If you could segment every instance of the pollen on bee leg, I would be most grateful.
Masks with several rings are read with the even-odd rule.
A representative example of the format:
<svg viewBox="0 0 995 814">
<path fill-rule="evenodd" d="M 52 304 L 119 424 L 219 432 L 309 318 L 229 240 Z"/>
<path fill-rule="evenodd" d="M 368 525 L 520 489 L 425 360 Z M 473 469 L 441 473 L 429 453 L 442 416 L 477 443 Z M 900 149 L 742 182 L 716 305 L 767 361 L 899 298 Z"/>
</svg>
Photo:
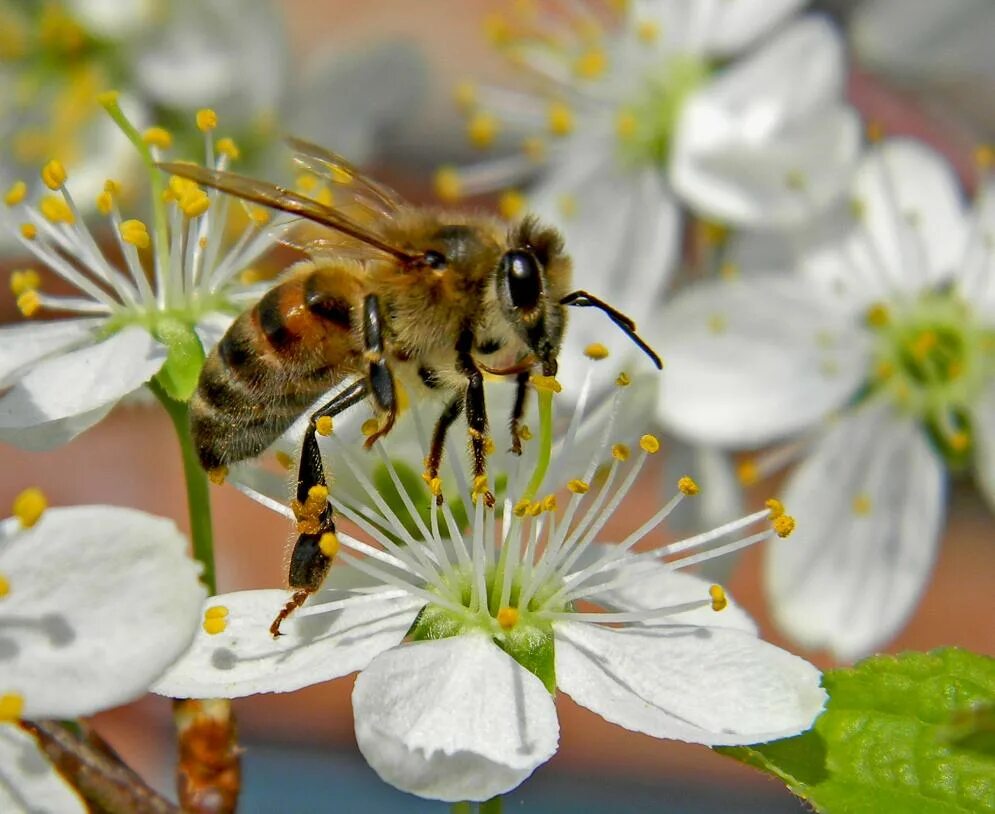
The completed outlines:
<svg viewBox="0 0 995 814">
<path fill-rule="evenodd" d="M 210 481 L 216 485 L 220 485 L 223 484 L 228 474 L 228 467 L 222 465 L 208 470 L 207 474 Z"/>
<path fill-rule="evenodd" d="M 774 530 L 778 537 L 785 538 L 791 535 L 795 528 L 796 524 L 795 520 L 791 515 L 784 514 L 773 519 L 772 525 Z"/>
<path fill-rule="evenodd" d="M 685 475 L 678 480 L 678 488 L 681 493 L 686 496 L 694 496 L 700 493 L 700 488 L 696 482 L 692 477 Z"/>
<path fill-rule="evenodd" d="M 224 631 L 227 627 L 228 623 L 229 609 L 224 606 L 217 605 L 209 607 L 205 610 L 202 626 L 203 630 L 210 635 L 216 635 Z"/>
<path fill-rule="evenodd" d="M 518 623 L 520 614 L 517 608 L 506 606 L 499 610 L 496 618 L 501 628 L 507 631 L 513 628 Z"/>
<path fill-rule="evenodd" d="M 603 360 L 609 356 L 609 350 L 605 345 L 596 342 L 588 345 L 584 348 L 584 355 L 593 360 Z"/>
<path fill-rule="evenodd" d="M 15 723 L 21 719 L 24 706 L 24 697 L 19 693 L 14 692 L 8 693 L 0 694 L 0 723 Z"/>
<path fill-rule="evenodd" d="M 474 478 L 472 488 L 472 493 L 474 497 L 478 496 L 487 492 L 488 490 L 488 480 L 486 475 L 479 475 Z"/>
<path fill-rule="evenodd" d="M 332 434 L 333 430 L 333 417 L 325 415 L 318 418 L 315 423 L 315 429 L 317 433 L 323 436 L 328 436 Z"/>
<path fill-rule="evenodd" d="M 20 492 L 15 498 L 12 508 L 12 513 L 20 522 L 22 527 L 29 528 L 35 525 L 41 517 L 47 507 L 47 500 L 43 492 L 39 488 L 31 487 Z"/>
<path fill-rule="evenodd" d="M 724 589 L 719 584 L 712 584 L 709 589 L 712 610 L 717 612 L 725 609 L 728 605 L 728 601 Z"/>
<path fill-rule="evenodd" d="M 340 543 L 335 532 L 325 532 L 320 536 L 318 545 L 323 555 L 330 559 L 334 559 L 338 552 L 340 547 Z"/>
<path fill-rule="evenodd" d="M 495 444 L 492 438 L 488 436 L 484 440 L 484 446 L 483 450 L 485 455 L 489 456 L 493 454 L 496 448 Z"/>
</svg>

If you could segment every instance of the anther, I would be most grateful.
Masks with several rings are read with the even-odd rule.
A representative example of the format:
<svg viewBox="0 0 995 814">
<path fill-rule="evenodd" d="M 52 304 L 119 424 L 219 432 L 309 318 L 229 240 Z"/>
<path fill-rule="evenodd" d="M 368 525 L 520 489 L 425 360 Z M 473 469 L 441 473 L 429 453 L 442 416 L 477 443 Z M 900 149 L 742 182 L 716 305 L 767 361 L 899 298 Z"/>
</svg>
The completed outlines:
<svg viewBox="0 0 995 814">
<path fill-rule="evenodd" d="M 43 167 L 40 174 L 42 180 L 47 187 L 55 192 L 61 189 L 67 179 L 67 173 L 63 164 L 55 158 L 46 163 Z"/>
<path fill-rule="evenodd" d="M 562 391 L 562 385 L 552 376 L 532 375 L 530 378 L 531 384 L 538 390 L 553 393 L 558 393 Z"/>
<path fill-rule="evenodd" d="M 220 466 L 208 470 L 207 474 L 210 481 L 216 485 L 220 485 L 224 483 L 229 471 L 227 466 Z"/>
<path fill-rule="evenodd" d="M 24 317 L 30 318 L 38 311 L 41 306 L 40 294 L 35 290 L 31 289 L 24 292 L 17 297 L 16 302 L 17 308 Z"/>
<path fill-rule="evenodd" d="M 861 493 L 854 496 L 851 506 L 854 515 L 859 516 L 866 516 L 870 514 L 872 507 L 872 502 L 870 496 L 865 493 Z"/>
<path fill-rule="evenodd" d="M 4 575 L 0 574 L 0 598 L 6 597 L 10 592 L 10 582 Z"/>
<path fill-rule="evenodd" d="M 240 150 L 236 142 L 230 137 L 223 137 L 217 141 L 216 146 L 218 151 L 232 160 L 236 160 L 240 158 Z"/>
<path fill-rule="evenodd" d="M 370 418 L 363 422 L 361 426 L 361 431 L 364 436 L 369 438 L 379 431 L 379 422 L 374 418 Z"/>
<path fill-rule="evenodd" d="M 627 461 L 630 456 L 630 448 L 625 444 L 621 443 L 617 443 L 612 446 L 611 451 L 612 457 L 621 462 Z"/>
<path fill-rule="evenodd" d="M 638 128 L 638 120 L 634 114 L 628 109 L 622 109 L 616 114 L 615 123 L 615 129 L 617 137 L 622 141 L 631 141 L 636 135 Z"/>
<path fill-rule="evenodd" d="M 95 201 L 97 210 L 103 215 L 107 216 L 111 214 L 113 207 L 113 199 L 112 194 L 106 191 L 103 191 L 97 195 Z"/>
<path fill-rule="evenodd" d="M 429 478 L 428 482 L 428 486 L 433 496 L 439 499 L 442 495 L 442 482 L 440 477 L 437 476 Z"/>
<path fill-rule="evenodd" d="M 518 436 L 522 441 L 527 441 L 532 439 L 533 435 L 528 425 L 522 424 L 518 430 Z"/>
<path fill-rule="evenodd" d="M 774 519 L 772 525 L 774 530 L 778 537 L 785 538 L 789 536 L 794 531 L 796 524 L 795 520 L 791 515 L 784 514 Z"/>
<path fill-rule="evenodd" d="M 572 132 L 574 124 L 572 111 L 568 105 L 562 102 L 553 102 L 549 107 L 547 114 L 548 127 L 551 134 L 560 137 L 568 135 Z"/>
<path fill-rule="evenodd" d="M 513 508 L 513 512 L 516 517 L 521 518 L 527 514 L 530 506 L 529 499 L 523 498 L 516 502 Z"/>
<path fill-rule="evenodd" d="M 137 219 L 130 219 L 124 221 L 120 224 L 119 231 L 123 241 L 140 249 L 147 249 L 151 244 L 151 239 L 146 226 L 143 222 Z"/>
<path fill-rule="evenodd" d="M 24 704 L 24 699 L 22 695 L 18 693 L 5 693 L 0 696 L 0 723 L 15 723 L 20 720 L 23 712 Z"/>
<path fill-rule="evenodd" d="M 472 81 L 466 80 L 462 80 L 456 86 L 453 92 L 453 96 L 454 100 L 459 107 L 465 110 L 471 108 L 476 104 L 477 98 L 477 90 L 476 86 Z"/>
<path fill-rule="evenodd" d="M 779 499 L 771 498 L 765 501 L 765 505 L 769 512 L 769 518 L 773 520 L 785 514 L 785 509 L 783 504 Z"/>
<path fill-rule="evenodd" d="M 492 145 L 498 131 L 497 119 L 493 115 L 479 110 L 467 121 L 467 137 L 473 146 L 480 149 L 484 149 Z"/>
<path fill-rule="evenodd" d="M 546 156 L 546 145 L 542 138 L 538 136 L 529 136 L 524 139 L 521 146 L 523 152 L 530 160 L 538 163 L 544 160 Z"/>
<path fill-rule="evenodd" d="M 42 215 L 48 220 L 53 223 L 63 223 L 71 225 L 75 222 L 75 216 L 72 210 L 64 199 L 56 196 L 46 196 L 39 202 L 39 209 Z"/>
<path fill-rule="evenodd" d="M 598 48 L 594 48 L 585 52 L 578 58 L 574 64 L 574 71 L 577 76 L 583 79 L 595 79 L 603 75 L 607 68 L 608 62 L 607 57 L 604 51 Z"/>
<path fill-rule="evenodd" d="M 47 500 L 43 492 L 39 488 L 31 487 L 20 492 L 15 498 L 12 508 L 12 513 L 20 522 L 22 527 L 29 528 L 35 525 L 41 517 L 47 507 Z"/>
<path fill-rule="evenodd" d="M 32 223 L 23 223 L 20 227 L 20 232 L 23 237 L 28 240 L 34 240 L 37 236 L 37 227 Z"/>
<path fill-rule="evenodd" d="M 640 439 L 640 446 L 642 450 L 649 454 L 654 454 L 658 452 L 661 446 L 658 438 L 650 434 L 645 434 Z"/>
<path fill-rule="evenodd" d="M 949 437 L 949 442 L 951 447 L 955 452 L 962 453 L 967 451 L 970 446 L 970 434 L 962 430 L 954 433 Z"/>
<path fill-rule="evenodd" d="M 639 40 L 643 43 L 649 45 L 656 42 L 660 33 L 660 27 L 655 21 L 649 20 L 642 20 L 637 24 L 636 33 Z"/>
<path fill-rule="evenodd" d="M 619 387 L 628 387 L 631 383 L 631 378 L 627 373 L 623 371 L 616 377 L 615 384 Z"/>
<path fill-rule="evenodd" d="M 118 90 L 108 90 L 97 94 L 96 99 L 100 105 L 106 108 L 111 108 L 117 106 L 120 94 Z"/>
<path fill-rule="evenodd" d="M 41 281 L 40 276 L 36 270 L 32 269 L 14 270 L 10 278 L 10 289 L 15 296 L 19 296 L 27 291 L 38 289 Z"/>
<path fill-rule="evenodd" d="M 518 623 L 520 614 L 517 608 L 506 606 L 500 609 L 497 615 L 497 620 L 502 629 L 507 631 L 514 627 Z"/>
<path fill-rule="evenodd" d="M 330 436 L 333 431 L 333 417 L 325 415 L 318 418 L 315 423 L 315 429 L 317 433 L 323 436 Z"/>
<path fill-rule="evenodd" d="M 261 206 L 250 206 L 248 209 L 248 213 L 251 220 L 258 226 L 265 226 L 271 219 L 271 215 L 268 209 Z M 332 205 L 330 201 L 328 205 Z"/>
<path fill-rule="evenodd" d="M 695 496 L 700 492 L 700 488 L 694 479 L 689 476 L 685 475 L 678 480 L 678 488 L 681 493 L 686 496 Z"/>
<path fill-rule="evenodd" d="M 737 468 L 737 476 L 740 484 L 747 487 L 755 484 L 759 481 L 760 475 L 759 468 L 754 460 L 749 458 L 740 462 Z"/>
<path fill-rule="evenodd" d="M 499 212 L 504 219 L 508 220 L 512 220 L 519 216 L 524 210 L 526 206 L 526 200 L 524 195 L 516 189 L 510 189 L 504 191 L 499 198 L 498 205 Z"/>
<path fill-rule="evenodd" d="M 214 109 L 206 108 L 197 111 L 195 119 L 197 127 L 203 132 L 207 132 L 216 128 L 218 123 L 217 115 Z"/>
<path fill-rule="evenodd" d="M 555 494 L 548 494 L 542 501 L 542 507 L 544 512 L 555 512 L 557 507 L 557 500 Z"/>
<path fill-rule="evenodd" d="M 334 559 L 338 552 L 340 547 L 340 543 L 335 532 L 324 532 L 319 539 L 319 548 L 324 556 L 330 559 Z"/>
<path fill-rule="evenodd" d="M 586 482 L 580 479 L 574 479 L 567 482 L 567 487 L 570 492 L 581 495 L 585 494 L 590 490 L 590 485 Z"/>
<path fill-rule="evenodd" d="M 709 589 L 712 610 L 717 612 L 725 609 L 728 605 L 728 601 L 724 589 L 719 584 L 712 584 Z"/>
<path fill-rule="evenodd" d="M 584 355 L 593 360 L 603 360 L 609 356 L 609 351 L 607 347 L 600 343 L 595 342 L 588 345 L 584 348 Z"/>
<path fill-rule="evenodd" d="M 876 328 L 881 328 L 887 326 L 890 321 L 890 313 L 888 307 L 882 303 L 875 303 L 868 308 L 865 317 L 866 324 L 871 327 Z"/>
<path fill-rule="evenodd" d="M 433 183 L 435 193 L 440 200 L 447 203 L 452 203 L 460 200 L 463 194 L 462 183 L 458 170 L 452 166 L 443 166 L 436 171 Z"/>
<path fill-rule="evenodd" d="M 27 186 L 25 182 L 18 180 L 11 185 L 5 194 L 4 200 L 6 205 L 10 207 L 14 206 L 22 202 L 25 198 L 27 194 Z"/>
<path fill-rule="evenodd" d="M 210 635 L 216 635 L 221 633 L 227 628 L 229 612 L 228 608 L 224 606 L 211 606 L 205 610 L 202 627 L 205 632 Z"/>
<path fill-rule="evenodd" d="M 142 134 L 142 138 L 145 143 L 150 146 L 165 150 L 170 148 L 172 144 L 172 135 L 163 127 L 154 126 L 146 129 Z"/>
</svg>

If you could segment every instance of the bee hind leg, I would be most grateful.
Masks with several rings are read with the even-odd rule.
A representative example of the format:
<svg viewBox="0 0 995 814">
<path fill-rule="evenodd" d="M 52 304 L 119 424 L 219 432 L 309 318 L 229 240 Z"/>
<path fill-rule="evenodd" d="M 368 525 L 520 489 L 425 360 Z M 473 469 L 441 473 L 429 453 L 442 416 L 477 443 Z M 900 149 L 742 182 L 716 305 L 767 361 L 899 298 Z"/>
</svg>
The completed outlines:
<svg viewBox="0 0 995 814">
<path fill-rule="evenodd" d="M 468 330 L 461 333 L 456 346 L 458 362 L 461 371 L 467 378 L 465 405 L 474 475 L 471 493 L 474 499 L 478 496 L 482 496 L 487 506 L 492 507 L 495 503 L 495 498 L 487 483 L 486 466 L 486 457 L 488 452 L 487 421 L 483 377 L 472 357 L 470 350 L 473 344 L 473 334 Z"/>
<path fill-rule="evenodd" d="M 464 399 L 462 395 L 458 395 L 449 402 L 439 418 L 433 431 L 429 453 L 425 463 L 426 468 L 423 476 L 435 496 L 437 505 L 441 505 L 443 501 L 442 492 L 437 480 L 444 449 L 445 439 L 449 428 L 462 413 L 464 408 Z"/>
</svg>

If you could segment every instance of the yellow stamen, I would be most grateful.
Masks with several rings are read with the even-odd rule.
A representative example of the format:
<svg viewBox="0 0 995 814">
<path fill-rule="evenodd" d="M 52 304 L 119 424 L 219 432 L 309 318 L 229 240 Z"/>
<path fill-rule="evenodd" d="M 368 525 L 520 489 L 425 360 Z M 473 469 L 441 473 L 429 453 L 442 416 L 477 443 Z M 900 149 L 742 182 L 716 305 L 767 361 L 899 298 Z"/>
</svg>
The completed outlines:
<svg viewBox="0 0 995 814">
<path fill-rule="evenodd" d="M 333 421 L 332 416 L 320 416 L 315 423 L 315 429 L 317 433 L 323 436 L 330 436 L 333 430 Z"/>
<path fill-rule="evenodd" d="M 497 617 L 498 624 L 505 630 L 509 630 L 515 626 L 519 620 L 519 612 L 517 608 L 508 606 L 500 608 Z"/>
<path fill-rule="evenodd" d="M 781 501 L 773 498 L 766 500 L 764 505 L 769 509 L 769 516 L 772 521 L 785 514 L 785 509 Z"/>
<path fill-rule="evenodd" d="M 529 378 L 536 390 L 554 393 L 558 393 L 562 391 L 562 386 L 553 376 L 533 375 Z"/>
<path fill-rule="evenodd" d="M 204 617 L 206 619 L 226 618 L 229 614 L 229 610 L 226 606 L 216 605 L 217 606 L 212 606 L 206 609 Z"/>
<path fill-rule="evenodd" d="M 22 527 L 27 528 L 33 527 L 41 517 L 47 507 L 47 500 L 43 492 L 39 488 L 31 487 L 20 492 L 15 498 L 12 508 L 12 514 L 19 520 Z"/>
<path fill-rule="evenodd" d="M 737 476 L 742 486 L 751 486 L 755 484 L 759 481 L 760 475 L 759 469 L 756 463 L 753 459 L 745 459 L 737 466 Z"/>
<path fill-rule="evenodd" d="M 872 502 L 870 496 L 865 493 L 860 493 L 862 494 L 855 495 L 852 502 L 852 511 L 857 516 L 866 516 L 870 514 L 872 507 Z"/>
<path fill-rule="evenodd" d="M 469 80 L 462 80 L 456 86 L 453 93 L 454 99 L 457 105 L 464 110 L 471 108 L 476 104 L 477 98 L 477 89 L 475 84 Z"/>
<path fill-rule="evenodd" d="M 533 435 L 528 425 L 523 424 L 519 428 L 518 432 L 518 436 L 522 441 L 527 441 L 532 439 Z"/>
<path fill-rule="evenodd" d="M 113 179 L 106 179 L 104 183 L 104 191 L 114 196 L 118 196 L 122 193 L 122 188 L 121 184 Z"/>
<path fill-rule="evenodd" d="M 585 494 L 590 490 L 590 485 L 586 482 L 580 479 L 573 479 L 568 482 L 567 485 L 568 490 L 575 494 Z"/>
<path fill-rule="evenodd" d="M 884 327 L 890 323 L 890 313 L 888 307 L 882 303 L 875 303 L 868 308 L 865 316 L 865 320 L 868 326 L 876 328 Z"/>
<path fill-rule="evenodd" d="M 638 128 L 638 121 L 635 115 L 629 109 L 623 109 L 618 111 L 615 121 L 615 128 L 617 137 L 622 141 L 629 141 L 636 136 Z"/>
<path fill-rule="evenodd" d="M 8 579 L 0 573 L 0 598 L 7 596 L 10 592 L 10 583 Z"/>
<path fill-rule="evenodd" d="M 615 381 L 616 386 L 621 387 L 628 387 L 631 383 L 631 378 L 625 371 L 620 372 Z"/>
<path fill-rule="evenodd" d="M 202 627 L 205 632 L 210 635 L 216 635 L 221 633 L 227 628 L 228 622 L 228 608 L 221 606 L 214 606 L 209 608 L 205 612 Z"/>
<path fill-rule="evenodd" d="M 617 443 L 612 446 L 611 451 L 612 457 L 621 462 L 626 461 L 630 455 L 630 448 L 625 444 L 621 443 Z"/>
<path fill-rule="evenodd" d="M 599 48 L 592 48 L 581 55 L 574 64 L 574 71 L 577 76 L 583 79 L 593 80 L 603 75 L 607 67 L 608 63 L 607 57 L 604 51 Z"/>
<path fill-rule="evenodd" d="M 361 432 L 365 437 L 369 437 L 376 433 L 379 429 L 379 422 L 374 418 L 370 418 L 363 422 L 361 426 Z"/>
<path fill-rule="evenodd" d="M 651 434 L 644 434 L 640 440 L 640 445 L 641 449 L 649 454 L 656 454 L 660 449 L 661 445 L 658 438 Z"/>
<path fill-rule="evenodd" d="M 541 500 L 543 511 L 548 512 L 555 512 L 557 508 L 557 500 L 555 494 L 550 494 Z"/>
<path fill-rule="evenodd" d="M 796 525 L 795 519 L 789 515 L 785 514 L 774 519 L 772 524 L 775 532 L 778 537 L 785 538 L 789 536 L 794 530 Z"/>
<path fill-rule="evenodd" d="M 548 127 L 551 134 L 560 137 L 568 135 L 572 132 L 574 125 L 573 114 L 571 108 L 566 104 L 562 102 L 552 102 L 548 109 L 547 116 Z"/>
<path fill-rule="evenodd" d="M 895 370 L 894 364 L 886 360 L 882 360 L 875 365 L 874 374 L 875 378 L 881 381 L 888 379 L 894 374 Z"/>
<path fill-rule="evenodd" d="M 39 293 L 33 289 L 24 292 L 17 297 L 16 302 L 17 307 L 22 315 L 27 318 L 32 317 L 38 310 L 41 306 L 41 302 Z"/>
<path fill-rule="evenodd" d="M 233 160 L 236 160 L 240 158 L 240 150 L 236 142 L 230 137 L 223 137 L 217 141 L 216 146 L 219 152 Z"/>
<path fill-rule="evenodd" d="M 915 357 L 920 361 L 924 361 L 930 352 L 935 348 L 939 341 L 938 337 L 935 331 L 931 330 L 924 330 L 918 334 L 910 344 L 910 349 Z"/>
<path fill-rule="evenodd" d="M 37 271 L 33 269 L 13 270 L 10 279 L 10 289 L 15 296 L 19 296 L 27 291 L 37 289 L 40 285 L 41 279 Z"/>
<path fill-rule="evenodd" d="M 289 471 L 293 464 L 293 456 L 282 450 L 276 450 L 275 456 L 277 463 L 284 469 Z"/>
<path fill-rule="evenodd" d="M 7 206 L 14 206 L 22 202 L 25 198 L 27 194 L 27 186 L 25 182 L 20 180 L 13 183 L 9 188 L 5 194 L 4 200 Z"/>
<path fill-rule="evenodd" d="M 528 506 L 528 514 L 533 517 L 536 517 L 541 514 L 543 509 L 541 501 L 535 501 Z"/>
<path fill-rule="evenodd" d="M 700 492 L 700 488 L 696 482 L 692 477 L 685 475 L 678 480 L 678 488 L 681 493 L 686 496 L 695 496 Z"/>
<path fill-rule="evenodd" d="M 484 149 L 492 145 L 498 131 L 498 121 L 493 115 L 479 110 L 469 120 L 467 124 L 467 136 L 471 144 L 478 149 Z"/>
<path fill-rule="evenodd" d="M 319 548 L 324 556 L 330 559 L 334 559 L 338 552 L 340 547 L 340 543 L 335 533 L 331 532 L 325 532 L 319 539 Z"/>
<path fill-rule="evenodd" d="M 204 108 L 196 112 L 196 126 L 203 132 L 207 132 L 216 128 L 218 123 L 217 114 L 213 109 L 208 108 Z"/>
<path fill-rule="evenodd" d="M 590 343 L 583 351 L 587 357 L 593 360 L 603 360 L 609 356 L 609 351 L 607 347 L 600 343 Z"/>
<path fill-rule="evenodd" d="M 20 227 L 20 232 L 23 237 L 28 240 L 34 240 L 37 236 L 37 227 L 32 223 L 23 223 Z"/>
<path fill-rule="evenodd" d="M 660 33 L 660 27 L 655 21 L 649 20 L 642 20 L 637 25 L 636 33 L 641 42 L 648 45 L 655 43 L 659 37 Z"/>
<path fill-rule="evenodd" d="M 880 142 L 885 137 L 884 129 L 880 122 L 876 121 L 869 121 L 866 126 L 866 136 L 869 142 L 874 143 Z"/>
<path fill-rule="evenodd" d="M 24 699 L 22 695 L 18 693 L 5 693 L 0 696 L 0 723 L 15 723 L 20 720 L 23 712 L 24 704 Z"/>
<path fill-rule="evenodd" d="M 48 220 L 53 223 L 63 223 L 71 225 L 75 222 L 75 217 L 67 202 L 63 198 L 54 196 L 45 196 L 40 202 L 39 209 L 42 215 Z"/>
<path fill-rule="evenodd" d="M 452 166 L 443 166 L 436 171 L 434 179 L 434 190 L 438 198 L 444 202 L 451 203 L 458 201 L 462 196 L 462 182 L 458 170 Z"/>
<path fill-rule="evenodd" d="M 178 205 L 184 215 L 188 218 L 195 218 L 207 211 L 210 205 L 210 200 L 207 194 L 197 186 L 186 190 L 179 200 Z"/>
<path fill-rule="evenodd" d="M 54 191 L 61 189 L 67 179 L 67 173 L 63 164 L 55 158 L 44 165 L 41 171 L 41 179 L 48 188 Z"/>
<path fill-rule="evenodd" d="M 208 479 L 217 486 L 223 484 L 228 474 L 228 466 L 220 466 L 207 471 Z"/>
<path fill-rule="evenodd" d="M 711 600 L 711 608 L 716 612 L 724 610 L 728 606 L 728 601 L 724 590 L 721 585 L 714 584 L 709 587 L 709 592 Z"/>
<path fill-rule="evenodd" d="M 151 243 L 151 239 L 146 226 L 143 222 L 137 219 L 129 219 L 121 223 L 119 230 L 121 237 L 124 242 L 135 246 L 140 249 L 148 249 Z"/>
<path fill-rule="evenodd" d="M 525 196 L 517 190 L 510 189 L 503 192 L 499 198 L 498 207 L 500 213 L 503 218 L 507 220 L 511 220 L 517 218 L 525 208 L 526 204 Z"/>
<path fill-rule="evenodd" d="M 172 144 L 172 136 L 169 131 L 162 127 L 154 126 L 146 129 L 142 134 L 142 138 L 145 143 L 150 146 L 165 150 L 169 149 Z"/>
<path fill-rule="evenodd" d="M 110 215 L 113 209 L 113 197 L 109 192 L 103 191 L 96 196 L 96 205 L 97 209 L 101 214 L 106 216 Z"/>
<path fill-rule="evenodd" d="M 262 281 L 265 277 L 264 273 L 258 269 L 253 267 L 250 267 L 245 269 L 239 274 L 239 281 L 246 285 L 250 285 Z"/>
<path fill-rule="evenodd" d="M 538 136 L 529 136 L 524 139 L 522 143 L 522 151 L 529 159 L 535 162 L 540 162 L 544 160 L 546 155 L 546 145 L 542 138 Z"/>
<path fill-rule="evenodd" d="M 248 209 L 248 213 L 251 220 L 258 226 L 263 226 L 270 222 L 271 216 L 270 211 L 264 207 L 260 206 L 250 206 Z"/>
<path fill-rule="evenodd" d="M 528 512 L 529 506 L 530 504 L 528 499 L 523 498 L 517 501 L 513 508 L 513 512 L 516 517 L 523 518 Z"/>
</svg>

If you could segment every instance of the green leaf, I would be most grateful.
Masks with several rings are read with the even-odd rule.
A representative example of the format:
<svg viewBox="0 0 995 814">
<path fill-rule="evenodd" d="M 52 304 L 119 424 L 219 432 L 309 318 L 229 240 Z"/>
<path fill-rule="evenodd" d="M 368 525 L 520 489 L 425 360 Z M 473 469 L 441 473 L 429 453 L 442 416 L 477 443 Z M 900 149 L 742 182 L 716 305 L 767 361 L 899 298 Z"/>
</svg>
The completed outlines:
<svg viewBox="0 0 995 814">
<path fill-rule="evenodd" d="M 172 399 L 182 402 L 188 401 L 196 388 L 199 377 L 205 358 L 203 347 L 194 329 L 177 319 L 163 318 L 157 321 L 153 333 L 167 348 L 167 358 L 157 377 L 164 390 Z"/>
<path fill-rule="evenodd" d="M 556 689 L 554 638 L 551 628 L 528 624 L 521 624 L 514 627 L 503 636 L 494 640 L 496 644 L 517 661 L 520 665 L 534 674 L 541 680 L 550 693 L 554 694 Z"/>
<path fill-rule="evenodd" d="M 719 751 L 779 777 L 795 793 L 823 812 L 854 814 L 865 812 L 907 812 L 911 814 L 953 814 L 963 812 L 995 812 L 995 753 L 992 749 L 992 706 L 995 695 L 995 659 L 954 648 L 922 653 L 872 657 L 852 668 L 828 671 L 822 681 L 829 695 L 828 706 L 811 731 L 793 738 L 749 747 L 724 748 Z"/>
</svg>

